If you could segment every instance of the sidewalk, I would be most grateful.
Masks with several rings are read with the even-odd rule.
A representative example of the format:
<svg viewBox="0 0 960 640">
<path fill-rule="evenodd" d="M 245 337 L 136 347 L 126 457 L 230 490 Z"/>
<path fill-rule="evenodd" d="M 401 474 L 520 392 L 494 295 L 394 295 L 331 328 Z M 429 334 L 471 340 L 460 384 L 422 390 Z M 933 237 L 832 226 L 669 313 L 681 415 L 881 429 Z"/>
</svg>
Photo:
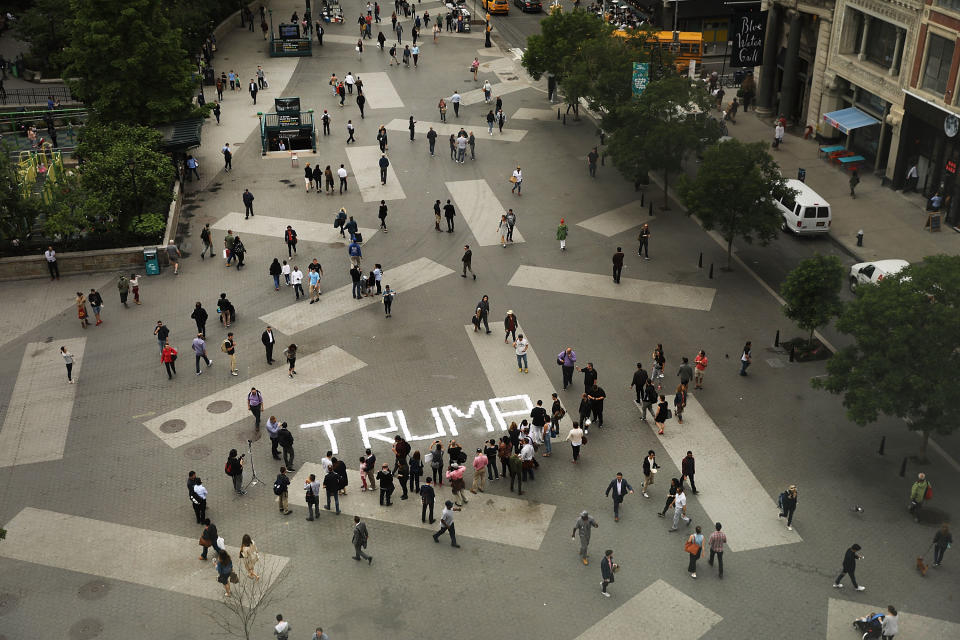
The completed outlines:
<svg viewBox="0 0 960 640">
<path fill-rule="evenodd" d="M 934 254 L 960 254 L 960 235 L 944 224 L 939 233 L 931 233 L 923 228 L 927 218 L 924 199 L 918 194 L 906 194 L 881 185 L 881 179 L 866 168 L 859 173 L 861 181 L 856 190 L 856 200 L 849 195 L 849 173 L 818 157 L 818 144 L 813 139 L 805 140 L 801 136 L 788 133 L 779 149 L 770 149 L 771 154 L 780 166 L 784 177 L 795 178 L 799 167 L 806 168 L 806 183 L 831 204 L 833 215 L 830 237 L 861 261 L 892 258 L 902 258 L 912 263 Z M 729 134 L 744 142 L 765 142 L 769 146 L 773 138 L 773 122 L 758 117 L 752 112 L 738 114 L 736 124 L 728 124 Z M 864 247 L 856 247 L 856 234 L 861 228 L 864 233 Z"/>
</svg>

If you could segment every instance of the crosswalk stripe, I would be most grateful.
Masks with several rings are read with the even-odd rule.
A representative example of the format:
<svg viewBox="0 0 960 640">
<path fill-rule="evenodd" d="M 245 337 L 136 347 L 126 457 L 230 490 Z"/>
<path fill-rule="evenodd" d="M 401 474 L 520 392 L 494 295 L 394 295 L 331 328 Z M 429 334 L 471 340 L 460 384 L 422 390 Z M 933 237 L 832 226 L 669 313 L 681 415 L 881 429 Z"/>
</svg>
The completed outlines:
<svg viewBox="0 0 960 640">
<path fill-rule="evenodd" d="M 96 576 L 173 592 L 180 595 L 216 600 L 222 599 L 223 589 L 216 581 L 217 574 L 211 562 L 198 562 L 200 526 L 196 527 L 196 535 L 187 537 L 28 507 L 21 510 L 7 525 L 7 538 L 0 547 L 0 557 Z M 257 569 L 266 587 L 289 562 L 289 558 L 265 553 L 261 550 L 264 559 Z M 249 579 L 242 567 L 238 547 L 227 545 L 234 569 L 241 581 Z M 75 548 L 82 543 L 82 552 L 71 553 L 64 550 Z"/>
<path fill-rule="evenodd" d="M 475 238 L 475 243 L 480 246 L 490 246 L 500 244 L 500 235 L 498 227 L 502 215 L 506 213 L 507 209 L 503 207 L 486 180 L 481 180 L 446 181 L 446 187 L 456 203 L 459 215 L 469 226 Z M 514 244 L 525 242 L 518 226 L 514 228 L 513 237 Z"/>
<path fill-rule="evenodd" d="M 295 303 L 262 316 L 261 320 L 286 335 L 293 335 L 309 328 L 381 302 L 380 297 L 372 296 L 357 300 L 352 297 L 352 285 L 347 285 L 331 291 L 325 291 L 315 305 L 310 305 L 306 301 Z M 392 289 L 398 292 L 395 307 L 402 307 L 404 293 L 419 286 L 428 284 L 452 273 L 451 269 L 426 258 L 420 258 L 392 268 L 388 265 L 384 272 L 382 283 L 390 285 Z"/>
<path fill-rule="evenodd" d="M 381 109 L 400 108 L 406 106 L 396 90 L 388 74 L 384 72 L 365 72 L 362 77 L 364 95 L 367 99 L 366 107 L 370 109 Z M 398 48 L 398 60 L 400 52 L 403 48 Z"/>
<path fill-rule="evenodd" d="M 500 545 L 504 544 L 534 550 L 540 548 L 556 509 L 554 505 L 494 494 L 489 492 L 469 496 L 467 505 L 454 516 L 457 537 L 480 539 Z M 389 524 L 402 525 L 436 532 L 439 528 L 439 519 L 445 501 L 453 498 L 446 487 L 438 487 L 434 508 L 434 517 L 438 522 L 432 525 L 421 523 L 421 499 L 412 492 L 408 501 L 399 500 L 402 493 L 398 482 L 392 497 L 393 507 L 379 506 L 379 489 L 365 493 L 360 490 L 361 484 L 359 470 L 348 469 L 348 496 L 340 496 L 341 518 L 357 515 L 368 521 L 372 538 L 387 539 L 389 534 L 379 534 L 376 526 L 369 524 L 371 520 Z M 291 496 L 300 491 L 311 472 L 322 482 L 323 474 L 322 465 L 315 463 L 306 463 L 301 465 L 291 483 Z M 333 517 L 333 499 L 330 512 L 322 508 L 326 502 L 325 492 L 321 492 L 321 517 Z M 473 470 L 469 466 L 463 480 L 470 486 Z M 292 500 L 290 505 L 307 506 L 301 498 Z M 489 490 L 498 485 L 487 484 Z"/>
<path fill-rule="evenodd" d="M 529 373 L 519 373 L 514 348 L 509 344 L 505 344 L 499 336 L 504 333 L 504 322 L 489 322 L 492 334 L 486 335 L 482 326 L 480 332 L 474 332 L 472 325 L 465 325 L 465 329 L 486 377 L 495 395 L 502 397 L 515 397 L 519 394 L 526 394 L 526 400 L 530 405 L 524 416 L 517 415 L 517 421 L 524 417 L 529 417 L 529 412 L 538 400 L 542 400 L 545 408 L 549 412 L 552 402 L 552 395 L 556 390 L 537 355 L 533 340 L 527 352 Z M 561 420 L 561 427 L 568 429 L 572 426 L 571 411 L 575 416 L 576 408 L 572 406 L 564 406 L 568 414 Z M 518 327 L 517 335 L 523 334 L 522 327 Z M 540 352 L 544 352 L 545 346 L 541 345 Z"/>
<path fill-rule="evenodd" d="M 286 366 L 276 366 L 271 370 L 168 412 L 144 423 L 159 439 L 172 448 L 183 446 L 241 420 L 254 420 L 246 405 L 246 398 L 252 386 L 260 391 L 268 408 L 267 416 L 262 417 L 263 422 L 283 402 L 302 395 L 364 367 L 365 363 L 336 346 L 330 346 L 316 353 L 298 357 L 296 364 L 298 375 L 291 379 L 288 375 Z M 255 350 L 237 352 L 239 358 L 263 358 L 258 345 Z M 228 375 L 228 361 L 221 360 L 222 375 Z M 220 366 L 206 372 L 221 372 Z M 278 344 L 278 351 L 284 348 Z"/>
<path fill-rule="evenodd" d="M 620 284 L 613 283 L 612 275 L 600 275 L 541 267 L 519 266 L 507 285 L 554 292 L 597 297 L 625 301 L 706 311 L 710 310 L 716 290 L 705 287 L 622 278 Z"/>
<path fill-rule="evenodd" d="M 86 338 L 77 338 L 48 343 L 27 343 L 0 433 L 0 467 L 28 464 L 62 459 L 73 410 L 77 385 L 67 384 L 64 360 L 58 349 L 64 345 L 74 356 L 73 378 L 77 381 L 82 367 Z"/>
<path fill-rule="evenodd" d="M 377 202 L 381 200 L 401 200 L 407 198 L 395 170 L 394 161 L 390 153 L 386 153 L 390 164 L 387 168 L 387 177 L 386 184 L 381 184 L 379 163 L 382 153 L 378 146 L 349 146 L 345 148 L 352 171 L 354 180 L 364 202 Z"/>
<path fill-rule="evenodd" d="M 860 600 L 852 601 L 828 598 L 828 607 L 826 640 L 847 640 L 860 637 L 851 633 L 852 621 L 871 612 L 887 613 L 886 605 L 871 605 Z M 944 620 L 915 614 L 898 610 L 898 621 L 902 637 L 934 639 L 960 638 L 960 624 Z"/>
<path fill-rule="evenodd" d="M 745 551 L 801 542 L 801 538 L 796 531 L 787 531 L 784 520 L 778 518 L 775 503 L 730 442 L 692 394 L 688 394 L 687 405 L 683 413 L 684 425 L 677 424 L 676 419 L 666 421 L 665 436 L 658 436 L 663 448 L 679 469 L 688 449 L 701 459 L 696 468 L 695 482 L 702 491 L 696 496 L 688 495 L 688 514 L 697 519 L 698 505 L 709 517 L 710 522 L 721 521 L 728 540 L 728 547 L 733 551 Z M 672 405 L 673 392 L 664 388 L 664 394 Z M 648 425 L 656 432 L 652 419 Z M 705 527 L 705 535 L 713 528 Z"/>
<path fill-rule="evenodd" d="M 447 122 L 416 121 L 416 128 L 417 134 L 424 142 L 420 144 L 426 144 L 426 134 L 431 126 L 438 135 L 436 150 L 442 157 L 449 148 L 447 139 L 451 134 L 456 135 L 462 128 L 468 132 L 473 131 L 478 143 L 482 143 L 487 140 L 505 142 L 519 142 L 526 136 L 527 130 L 505 128 L 501 133 L 495 125 L 493 135 L 488 135 L 486 121 L 481 119 L 479 124 L 468 124 L 465 117 L 462 123 L 458 118 Z M 395 119 L 385 125 L 388 131 L 396 131 L 409 132 L 409 120 Z"/>
<path fill-rule="evenodd" d="M 617 208 L 579 222 L 578 226 L 608 237 L 612 237 L 644 223 L 652 221 L 656 218 L 643 215 L 643 210 L 640 206 L 639 201 L 634 201 Z"/>
<path fill-rule="evenodd" d="M 669 629 L 670 640 L 698 640 L 724 618 L 664 581 L 658 580 L 607 615 L 576 638 L 576 640 L 608 640 L 612 638 L 630 638 L 638 640 L 654 640 L 664 637 L 664 630 Z M 594 610 L 602 603 L 598 593 L 598 605 L 594 605 Z M 596 571 L 597 583 L 599 582 L 599 571 Z M 609 590 L 615 593 L 614 587 Z"/>
<path fill-rule="evenodd" d="M 248 219 L 244 219 L 244 214 L 237 212 L 230 212 L 212 224 L 210 228 L 220 231 L 232 230 L 238 233 L 271 236 L 277 239 L 278 254 L 285 250 L 284 233 L 288 224 L 296 230 L 298 241 L 334 244 L 347 242 L 345 238 L 340 236 L 339 230 L 333 226 L 333 213 L 327 222 L 317 222 L 309 220 L 273 217 L 258 215 Z M 378 230 L 374 228 L 359 228 L 365 241 L 369 241 Z M 220 247 L 219 238 L 213 238 L 214 247 Z M 315 203 L 308 200 L 308 206 Z M 305 194 L 305 198 L 311 197 Z"/>
</svg>

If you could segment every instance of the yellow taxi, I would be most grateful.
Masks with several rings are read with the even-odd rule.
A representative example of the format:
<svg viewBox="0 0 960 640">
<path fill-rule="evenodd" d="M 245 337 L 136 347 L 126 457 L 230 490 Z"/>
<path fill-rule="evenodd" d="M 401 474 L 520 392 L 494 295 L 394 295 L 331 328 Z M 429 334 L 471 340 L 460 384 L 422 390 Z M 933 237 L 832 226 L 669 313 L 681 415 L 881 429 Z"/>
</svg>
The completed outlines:
<svg viewBox="0 0 960 640">
<path fill-rule="evenodd" d="M 485 10 L 491 14 L 509 14 L 509 0 L 482 0 L 482 5 Z"/>
</svg>

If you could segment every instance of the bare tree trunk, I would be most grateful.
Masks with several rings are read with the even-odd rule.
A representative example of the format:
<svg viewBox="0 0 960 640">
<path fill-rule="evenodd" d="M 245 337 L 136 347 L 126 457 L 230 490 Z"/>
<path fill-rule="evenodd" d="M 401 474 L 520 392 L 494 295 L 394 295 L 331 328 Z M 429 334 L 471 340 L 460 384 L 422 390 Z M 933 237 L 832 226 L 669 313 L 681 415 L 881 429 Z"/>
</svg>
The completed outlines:
<svg viewBox="0 0 960 640">
<path fill-rule="evenodd" d="M 665 169 L 664 172 L 664 189 L 663 187 L 664 199 L 663 210 L 670 210 L 669 204 L 668 187 L 669 171 Z"/>
<path fill-rule="evenodd" d="M 732 249 L 733 239 L 732 237 L 728 240 L 727 253 L 727 261 L 726 270 L 731 272 L 732 268 Z"/>
<path fill-rule="evenodd" d="M 922 430 L 922 446 L 920 454 L 920 462 L 927 462 L 927 448 L 929 440 L 930 434 L 930 430 Z"/>
</svg>

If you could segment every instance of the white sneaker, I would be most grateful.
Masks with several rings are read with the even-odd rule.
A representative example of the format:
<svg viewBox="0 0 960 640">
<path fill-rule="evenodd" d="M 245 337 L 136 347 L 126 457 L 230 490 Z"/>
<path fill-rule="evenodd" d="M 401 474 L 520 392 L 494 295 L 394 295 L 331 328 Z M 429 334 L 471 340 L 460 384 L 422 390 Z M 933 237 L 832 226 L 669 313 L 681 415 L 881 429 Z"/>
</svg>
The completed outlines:
<svg viewBox="0 0 960 640">
<path fill-rule="evenodd" d="M 787 528 L 787 530 L 791 531 L 793 530 L 792 526 L 788 525 Z"/>
<path fill-rule="evenodd" d="M 865 586 L 861 585 L 857 587 L 856 586 L 856 591 L 860 592 L 865 591 Z"/>
<path fill-rule="evenodd" d="M 835 588 L 842 588 L 843 586 L 843 584 L 841 583 L 834 583 L 833 586 Z"/>
<path fill-rule="evenodd" d="M 691 573 L 691 578 L 696 579 L 697 577 L 696 573 Z"/>
<path fill-rule="evenodd" d="M 644 498 L 649 498 L 649 495 L 645 492 L 642 493 L 642 494 Z"/>
<path fill-rule="evenodd" d="M 610 597 L 610 594 L 608 592 L 602 591 L 601 590 L 601 594 L 605 597 Z"/>
</svg>

